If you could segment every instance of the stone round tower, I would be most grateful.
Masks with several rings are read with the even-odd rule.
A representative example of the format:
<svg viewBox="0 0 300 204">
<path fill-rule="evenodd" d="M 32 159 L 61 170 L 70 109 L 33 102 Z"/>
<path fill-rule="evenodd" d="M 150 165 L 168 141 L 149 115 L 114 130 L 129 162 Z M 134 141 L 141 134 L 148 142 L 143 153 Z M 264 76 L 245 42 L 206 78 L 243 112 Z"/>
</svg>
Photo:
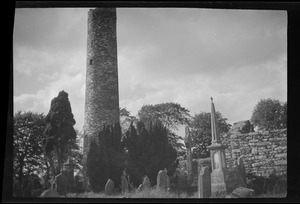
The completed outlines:
<svg viewBox="0 0 300 204">
<path fill-rule="evenodd" d="M 88 11 L 88 24 L 87 47 L 87 56 L 86 79 L 85 107 L 84 126 L 84 160 L 87 155 L 90 140 L 97 137 L 97 134 L 104 124 L 112 124 L 115 122 L 119 121 L 119 102 L 118 79 L 117 54 L 116 22 L 116 8 L 96 8 Z"/>
</svg>

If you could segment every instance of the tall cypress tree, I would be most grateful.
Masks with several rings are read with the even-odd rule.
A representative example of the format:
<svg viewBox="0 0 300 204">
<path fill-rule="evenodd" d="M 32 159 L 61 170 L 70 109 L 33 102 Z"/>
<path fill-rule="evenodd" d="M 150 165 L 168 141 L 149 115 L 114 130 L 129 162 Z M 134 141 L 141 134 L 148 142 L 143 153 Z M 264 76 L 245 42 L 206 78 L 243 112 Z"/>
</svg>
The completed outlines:
<svg viewBox="0 0 300 204">
<path fill-rule="evenodd" d="M 53 98 L 51 102 L 51 106 L 49 112 L 45 118 L 45 122 L 47 123 L 44 133 L 44 138 L 43 142 L 45 153 L 49 161 L 52 170 L 52 174 L 55 175 L 61 171 L 63 163 L 67 158 L 67 154 L 70 148 L 69 144 L 71 140 L 76 141 L 76 133 L 73 127 L 76 122 L 72 113 L 71 106 L 68 98 L 68 94 L 64 91 L 60 91 L 57 97 Z M 53 165 L 55 160 L 57 161 L 57 165 Z"/>
</svg>

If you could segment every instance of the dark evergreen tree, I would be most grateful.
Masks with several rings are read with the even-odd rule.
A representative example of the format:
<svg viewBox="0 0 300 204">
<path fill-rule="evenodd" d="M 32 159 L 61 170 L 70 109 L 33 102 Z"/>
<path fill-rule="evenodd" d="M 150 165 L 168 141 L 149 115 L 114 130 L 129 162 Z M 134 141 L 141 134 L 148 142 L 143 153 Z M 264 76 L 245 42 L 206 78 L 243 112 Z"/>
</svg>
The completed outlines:
<svg viewBox="0 0 300 204">
<path fill-rule="evenodd" d="M 173 174 L 176 168 L 176 161 L 177 153 L 173 146 L 169 142 L 168 137 L 168 133 L 167 128 L 163 126 L 161 122 L 157 120 L 158 121 L 153 122 L 149 121 L 145 125 L 142 121 L 138 121 L 136 129 L 132 123 L 126 134 L 126 138 L 124 140 L 126 144 L 124 145 L 127 147 L 129 158 L 135 161 L 136 167 L 141 173 L 143 175 L 147 175 L 149 178 L 152 184 L 156 184 L 156 179 L 158 171 L 167 168 L 169 176 Z"/>
<path fill-rule="evenodd" d="M 49 161 L 52 172 L 52 176 L 58 174 L 61 170 L 63 162 L 67 159 L 68 146 L 70 145 L 70 142 L 76 140 L 76 133 L 73 127 L 76 123 L 73 115 L 71 110 L 71 106 L 68 98 L 68 94 L 64 91 L 60 91 L 58 96 L 52 99 L 51 104 L 50 110 L 45 119 L 47 125 L 44 132 L 44 140 L 43 142 L 45 153 Z M 56 160 L 56 165 L 54 164 Z"/>
</svg>

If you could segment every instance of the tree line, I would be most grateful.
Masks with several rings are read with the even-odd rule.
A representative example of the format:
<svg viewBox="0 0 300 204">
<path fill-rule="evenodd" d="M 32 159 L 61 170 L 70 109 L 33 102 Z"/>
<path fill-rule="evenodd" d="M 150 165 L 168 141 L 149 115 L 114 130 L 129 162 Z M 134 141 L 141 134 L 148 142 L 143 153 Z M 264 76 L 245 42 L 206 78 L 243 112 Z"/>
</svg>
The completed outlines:
<svg viewBox="0 0 300 204">
<path fill-rule="evenodd" d="M 176 130 L 182 125 L 190 127 L 190 131 L 193 143 L 193 154 L 194 158 L 204 158 L 210 156 L 206 147 L 211 144 L 210 119 L 210 112 L 201 112 L 191 116 L 190 111 L 179 104 L 170 102 L 152 105 L 145 105 L 141 108 L 136 116 L 132 116 L 126 108 L 120 108 L 120 123 L 105 127 L 103 129 L 98 136 L 100 142 L 91 142 L 90 150 L 89 154 L 96 154 L 92 152 L 102 151 L 98 159 L 107 157 L 106 171 L 102 166 L 103 175 L 110 177 L 108 169 L 112 166 L 118 166 L 114 163 L 109 163 L 109 154 L 119 158 L 111 160 L 126 160 L 135 165 L 139 172 L 135 172 L 136 175 L 148 175 L 155 183 L 155 174 L 158 169 L 169 168 L 171 173 L 176 167 L 177 159 L 181 156 L 185 157 L 185 149 L 182 136 L 176 134 Z M 13 135 L 13 169 L 14 181 L 22 184 L 25 177 L 31 174 L 37 174 L 41 173 L 49 178 L 60 173 L 62 165 L 70 154 L 73 158 L 77 169 L 81 169 L 82 153 L 79 143 L 82 133 L 75 130 L 73 126 L 76 122 L 72 113 L 71 106 L 66 92 L 62 91 L 51 102 L 49 113 L 46 116 L 41 113 L 34 113 L 30 111 L 24 112 L 19 111 L 14 114 Z M 287 128 L 287 102 L 283 103 L 277 100 L 271 99 L 261 99 L 254 108 L 251 118 L 252 124 L 260 130 L 266 129 L 267 130 L 283 128 Z M 226 122 L 227 118 L 223 117 L 221 113 L 217 111 L 216 116 L 220 133 L 226 133 L 230 129 L 231 125 Z M 137 177 L 132 179 L 135 183 L 140 182 Z M 116 174 L 122 170 L 120 166 L 116 170 Z M 101 185 L 94 188 L 99 189 Z M 94 161 L 95 164 L 100 161 Z"/>
</svg>

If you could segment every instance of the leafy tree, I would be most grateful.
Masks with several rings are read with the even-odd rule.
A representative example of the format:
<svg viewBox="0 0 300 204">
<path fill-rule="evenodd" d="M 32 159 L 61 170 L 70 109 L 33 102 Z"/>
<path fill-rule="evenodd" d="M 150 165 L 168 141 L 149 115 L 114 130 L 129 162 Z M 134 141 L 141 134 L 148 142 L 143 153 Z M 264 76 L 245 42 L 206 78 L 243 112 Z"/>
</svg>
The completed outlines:
<svg viewBox="0 0 300 204">
<path fill-rule="evenodd" d="M 194 145 L 193 152 L 194 157 L 199 158 L 204 158 L 209 157 L 210 153 L 208 149 L 207 151 L 207 146 L 211 145 L 211 113 L 203 112 L 199 113 L 201 114 L 195 114 L 191 121 L 190 128 L 191 128 L 190 132 L 192 140 Z M 221 113 L 217 111 L 216 114 L 217 123 L 219 134 L 227 133 L 231 126 L 231 125 L 226 122 L 227 118 L 223 118 L 222 114 Z"/>
<path fill-rule="evenodd" d="M 138 121 L 136 129 L 131 123 L 128 131 L 126 132 L 126 136 L 124 142 L 128 152 L 129 158 L 133 160 L 137 166 L 136 168 L 144 175 L 148 175 L 149 178 L 152 184 L 156 184 L 156 178 L 158 171 L 167 168 L 170 174 L 174 173 L 179 161 L 176 160 L 177 152 L 169 142 L 168 137 L 168 133 L 167 128 L 163 126 L 161 122 L 156 120 L 155 122 L 149 122 L 145 125 L 143 121 Z"/>
<path fill-rule="evenodd" d="M 278 100 L 267 98 L 269 99 L 262 99 L 258 102 L 253 111 L 251 118 L 251 122 L 252 122 L 254 126 L 258 126 L 259 129 L 271 130 L 276 129 L 286 128 L 287 126 L 287 103 L 282 103 Z"/>
<path fill-rule="evenodd" d="M 128 129 L 129 127 L 132 122 L 137 122 L 137 118 L 136 117 L 131 115 L 129 111 L 125 108 L 120 108 L 120 123 L 122 131 L 123 136 L 124 135 Z"/>
<path fill-rule="evenodd" d="M 163 125 L 167 128 L 168 136 L 168 138 L 170 142 L 178 151 L 182 150 L 184 145 L 178 141 L 184 139 L 175 133 L 174 134 L 174 130 L 178 130 L 178 126 L 183 125 L 188 125 L 190 116 L 189 114 L 189 110 L 181 106 L 180 104 L 171 102 L 169 103 L 164 103 L 153 105 L 145 105 L 139 110 L 138 115 L 139 119 L 147 123 L 151 121 L 155 121 L 157 120 L 161 121 Z"/>
<path fill-rule="evenodd" d="M 14 178 L 18 179 L 20 185 L 23 181 L 24 176 L 34 173 L 43 172 L 45 169 L 45 165 L 44 161 L 42 144 L 43 136 L 43 132 L 46 125 L 44 120 L 45 116 L 41 114 L 30 112 L 23 112 L 19 111 L 14 115 L 13 136 L 13 164 Z"/>
<path fill-rule="evenodd" d="M 51 106 L 49 112 L 44 120 L 47 124 L 44 133 L 44 140 L 43 142 L 45 154 L 49 161 L 50 167 L 51 167 L 52 175 L 55 175 L 59 173 L 62 167 L 63 162 L 67 159 L 68 149 L 69 151 L 70 142 L 76 140 L 76 133 L 73 127 L 75 123 L 74 117 L 71 110 L 71 106 L 68 98 L 68 94 L 64 91 L 60 91 L 57 97 L 53 98 L 51 102 Z M 54 163 L 56 160 L 56 166 Z"/>
</svg>

